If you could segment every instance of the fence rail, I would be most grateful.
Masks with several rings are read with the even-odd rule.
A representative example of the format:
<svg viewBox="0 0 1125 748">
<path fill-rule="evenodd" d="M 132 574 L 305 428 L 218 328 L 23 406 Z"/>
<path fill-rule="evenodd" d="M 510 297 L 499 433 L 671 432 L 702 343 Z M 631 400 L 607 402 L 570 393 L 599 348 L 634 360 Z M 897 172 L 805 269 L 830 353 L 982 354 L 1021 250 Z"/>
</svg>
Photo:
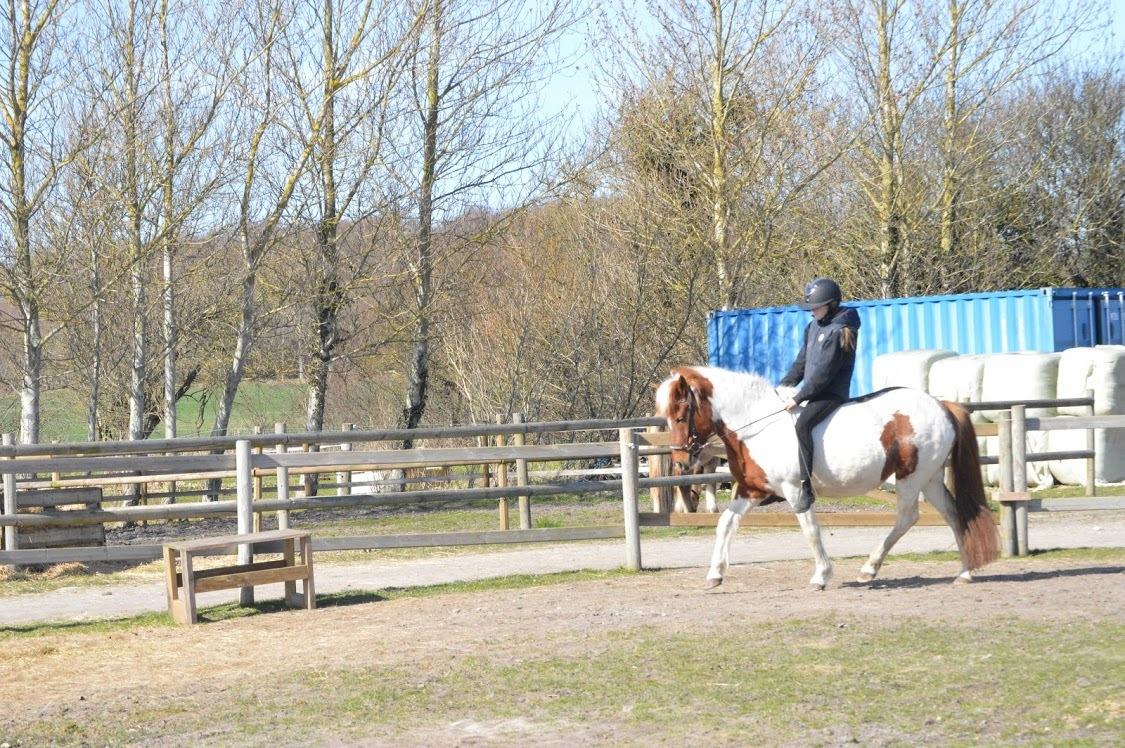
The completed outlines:
<svg viewBox="0 0 1125 748">
<path fill-rule="evenodd" d="M 9 434 L 0 448 L 5 500 L 0 526 L 4 528 L 5 550 L 0 553 L 0 564 L 54 563 L 66 560 L 135 560 L 159 558 L 159 545 L 141 545 L 64 549 L 19 549 L 16 528 L 64 527 L 153 520 L 235 517 L 240 531 L 250 531 L 263 513 L 277 512 L 280 526 L 287 527 L 291 511 L 498 500 L 502 530 L 495 531 L 314 539 L 314 550 L 331 550 L 567 540 L 624 537 L 627 565 L 640 568 L 639 518 L 646 524 L 667 524 L 636 506 L 638 490 L 730 481 L 728 472 L 691 476 L 640 477 L 639 459 L 668 453 L 667 434 L 637 434 L 636 428 L 663 425 L 662 418 L 611 420 L 497 424 L 414 430 L 344 431 L 312 434 L 278 433 L 248 436 L 83 444 L 14 445 Z M 1125 416 L 1026 417 L 1027 407 L 1093 406 L 1091 397 L 1064 400 L 974 403 L 973 410 L 1003 409 L 995 426 L 1001 442 L 1001 495 L 1008 494 L 1001 519 L 1011 513 L 1006 525 L 1011 553 L 1026 552 L 1026 503 L 1012 498 L 1026 490 L 1026 461 L 1087 458 L 1092 481 L 1093 450 L 1026 454 L 1025 441 L 1027 430 L 1085 429 L 1106 428 L 1125 428 Z M 181 481 L 180 485 L 211 478 L 234 478 L 234 500 L 139 506 L 118 506 L 82 511 L 22 511 L 16 500 L 23 489 L 74 486 L 128 486 Z M 623 523 L 612 527 L 531 529 L 529 499 L 560 494 L 583 495 L 611 493 L 623 498 Z M 480 466 L 480 470 L 445 476 L 404 477 L 378 482 L 400 484 L 494 478 L 496 485 L 403 490 L 392 493 L 352 493 L 352 473 L 360 470 L 416 468 L 435 465 Z M 529 471 L 528 465 L 590 461 L 609 462 L 601 472 L 620 475 L 612 480 L 583 479 L 597 469 L 559 469 L 548 483 L 530 484 L 530 477 L 550 471 Z M 290 477 L 329 473 L 342 473 L 337 496 L 291 495 L 308 484 L 290 485 Z M 472 439 L 475 446 L 411 449 L 355 449 L 356 445 L 406 439 Z M 527 445 L 522 443 L 528 434 L 554 434 L 579 431 L 614 432 L 617 440 Z M 520 530 L 507 530 L 507 502 L 514 497 L 520 502 Z M 197 451 L 230 448 L 234 453 L 189 454 Z M 578 480 L 557 480 L 559 475 L 575 475 Z M 313 451 L 317 447 L 332 447 L 333 451 Z"/>
</svg>

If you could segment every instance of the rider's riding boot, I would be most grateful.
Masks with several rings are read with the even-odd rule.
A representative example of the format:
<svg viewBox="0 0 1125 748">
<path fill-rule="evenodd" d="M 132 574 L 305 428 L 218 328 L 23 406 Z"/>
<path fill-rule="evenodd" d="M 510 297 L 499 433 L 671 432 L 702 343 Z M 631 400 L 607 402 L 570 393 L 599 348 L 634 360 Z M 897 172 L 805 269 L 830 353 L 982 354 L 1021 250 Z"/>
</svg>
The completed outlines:
<svg viewBox="0 0 1125 748">
<path fill-rule="evenodd" d="M 799 495 L 796 504 L 794 504 L 794 512 L 799 514 L 808 511 L 811 507 L 815 499 L 810 480 L 806 479 L 802 481 Z"/>
</svg>

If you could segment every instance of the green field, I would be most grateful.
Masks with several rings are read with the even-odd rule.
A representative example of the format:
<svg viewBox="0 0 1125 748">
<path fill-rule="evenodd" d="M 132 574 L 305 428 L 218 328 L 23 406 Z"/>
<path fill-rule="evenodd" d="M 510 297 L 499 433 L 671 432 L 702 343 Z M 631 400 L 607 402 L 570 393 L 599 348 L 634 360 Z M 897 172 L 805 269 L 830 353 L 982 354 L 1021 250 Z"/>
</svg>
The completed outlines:
<svg viewBox="0 0 1125 748">
<path fill-rule="evenodd" d="M 294 381 L 274 382 L 243 382 L 236 397 L 229 430 L 229 434 L 249 433 L 255 425 L 272 432 L 275 422 L 285 422 L 290 431 L 304 430 L 306 386 Z M 86 441 L 86 403 L 82 396 L 70 390 L 53 390 L 42 393 L 41 410 L 41 441 Z M 220 391 L 195 390 L 181 399 L 177 406 L 179 436 L 196 436 L 209 434 L 213 425 Z M 20 405 L 17 396 L 0 397 L 0 431 L 16 433 L 19 429 Z M 163 438 L 163 426 L 158 424 L 152 438 Z"/>
</svg>

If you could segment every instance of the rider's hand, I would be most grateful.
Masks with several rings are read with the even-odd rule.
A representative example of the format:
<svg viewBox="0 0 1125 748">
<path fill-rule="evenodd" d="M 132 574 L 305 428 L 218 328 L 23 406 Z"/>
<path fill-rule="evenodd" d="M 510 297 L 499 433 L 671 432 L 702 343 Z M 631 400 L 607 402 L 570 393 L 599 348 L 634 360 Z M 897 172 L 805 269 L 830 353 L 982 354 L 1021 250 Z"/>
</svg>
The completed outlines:
<svg viewBox="0 0 1125 748">
<path fill-rule="evenodd" d="M 793 410 L 798 406 L 796 402 L 791 398 L 787 398 L 784 404 L 784 409 L 791 412 Z"/>
</svg>

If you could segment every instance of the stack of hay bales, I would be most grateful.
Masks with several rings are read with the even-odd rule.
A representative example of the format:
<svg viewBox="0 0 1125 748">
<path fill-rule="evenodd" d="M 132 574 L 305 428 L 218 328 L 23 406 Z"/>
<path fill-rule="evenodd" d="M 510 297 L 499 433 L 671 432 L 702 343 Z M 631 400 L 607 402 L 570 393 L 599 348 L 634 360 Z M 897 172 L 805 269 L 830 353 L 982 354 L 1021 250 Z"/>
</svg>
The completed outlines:
<svg viewBox="0 0 1125 748">
<path fill-rule="evenodd" d="M 1094 392 L 1094 415 L 1114 415 L 1125 414 L 1125 346 L 1098 346 L 1094 348 L 1080 348 L 1068 349 L 1061 354 L 1058 377 L 1057 398 L 1084 398 L 1088 389 Z M 1111 483 L 1125 481 L 1125 429 L 1095 429 L 1095 480 L 1099 483 Z M 1080 485 L 1086 482 L 1086 466 L 1084 460 L 1065 460 L 1048 463 L 1052 474 L 1060 483 Z M 1047 432 L 1050 451 L 1073 451 L 1086 449 L 1086 430 L 1073 429 Z M 1089 414 L 1086 406 L 1067 406 L 1059 409 L 1060 416 L 1078 416 Z"/>
<path fill-rule="evenodd" d="M 924 390 L 938 398 L 955 402 L 968 402 L 1055 399 L 1060 354 L 1022 353 L 960 356 L 948 351 L 936 350 L 923 350 L 886 354 L 875 359 L 873 366 L 873 377 L 876 388 L 891 386 L 906 386 Z M 1028 463 L 1027 484 L 1032 487 L 1050 487 L 1054 482 L 1048 463 Z M 1027 453 L 1047 452 L 1047 432 L 1029 432 L 1027 443 Z M 981 437 L 978 442 L 982 455 L 998 455 L 999 437 Z M 977 423 L 996 421 L 1001 411 L 974 411 L 970 417 Z M 984 470 L 985 480 L 995 486 L 999 479 L 999 466 L 991 465 Z M 1056 408 L 1032 408 L 1026 414 L 1032 417 L 1057 415 Z"/>
<path fill-rule="evenodd" d="M 943 400 L 962 403 L 977 403 L 983 401 L 983 377 L 987 355 L 963 355 L 943 358 L 933 362 L 929 372 L 929 394 Z M 970 418 L 975 422 L 983 422 L 984 418 L 978 411 L 971 411 Z"/>
<path fill-rule="evenodd" d="M 985 401 L 1052 400 L 1056 398 L 1060 353 L 1021 352 L 986 356 L 982 379 L 981 399 Z M 1028 462 L 1026 474 L 1028 487 L 1049 487 L 1055 483 L 1047 462 Z M 1028 432 L 1026 450 L 1028 454 L 1047 451 L 1047 432 Z M 980 440 L 982 454 L 996 456 L 999 452 L 999 437 L 986 437 Z M 1027 408 L 1027 417 L 1051 417 L 1057 415 L 1057 409 L 1052 407 Z M 996 486 L 999 481 L 999 466 L 990 464 L 985 471 L 986 482 Z M 987 410 L 978 412 L 984 421 L 998 421 L 1001 411 Z"/>
<path fill-rule="evenodd" d="M 907 387 L 929 392 L 930 388 L 929 380 L 931 367 L 937 362 L 957 356 L 954 352 L 945 350 L 918 350 L 889 353 L 879 356 L 874 360 L 872 370 L 873 388 L 877 390 L 889 387 Z"/>
</svg>

